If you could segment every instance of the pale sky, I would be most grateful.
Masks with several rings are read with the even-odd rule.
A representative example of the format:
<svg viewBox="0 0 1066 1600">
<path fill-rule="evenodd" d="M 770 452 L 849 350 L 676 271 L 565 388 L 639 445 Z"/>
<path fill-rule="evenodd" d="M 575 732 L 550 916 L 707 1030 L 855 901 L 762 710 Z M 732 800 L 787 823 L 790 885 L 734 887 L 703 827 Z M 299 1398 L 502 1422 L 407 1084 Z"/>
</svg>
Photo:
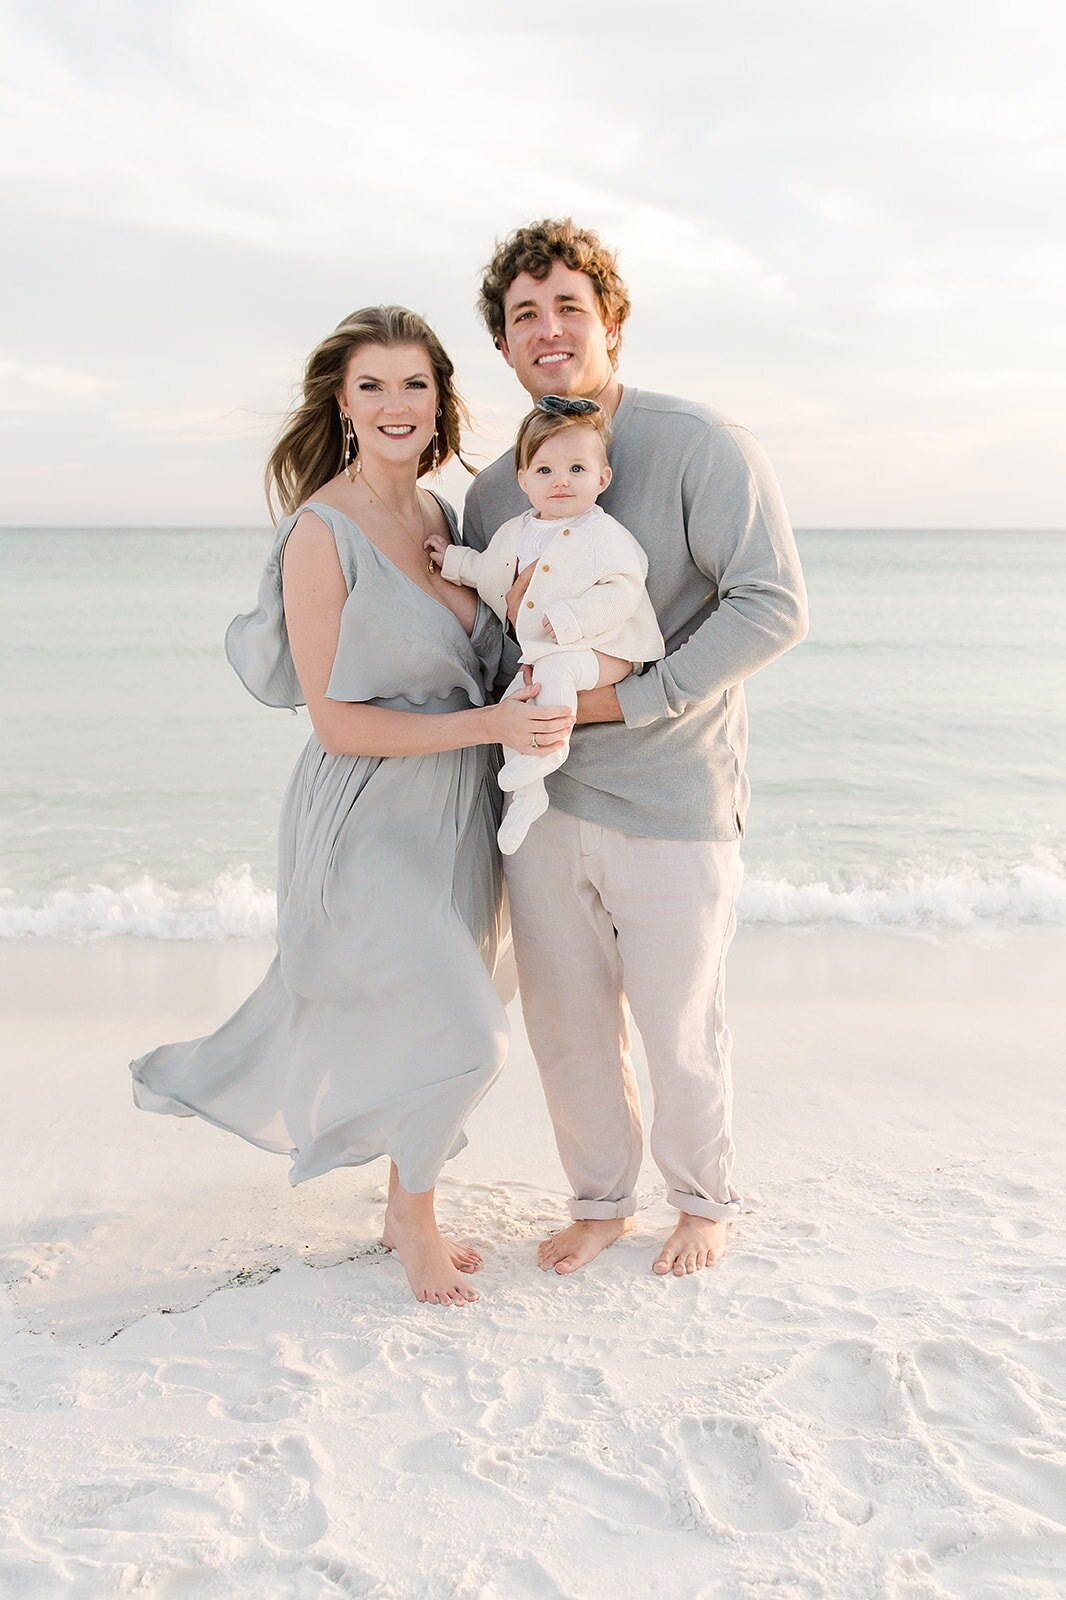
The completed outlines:
<svg viewBox="0 0 1066 1600">
<path fill-rule="evenodd" d="M 1066 18 L 1061 4 L 835 0 L 559 6 L 489 0 L 366 6 L 354 0 L 66 0 L 0 0 L 0 166 L 4 228 L 0 338 L 1 524 L 261 524 L 263 463 L 310 348 L 345 315 L 367 303 L 404 302 L 427 314 L 448 348 L 483 435 L 482 460 L 504 449 L 525 399 L 473 313 L 479 271 L 498 237 L 534 217 L 572 213 L 617 247 L 634 303 L 619 374 L 625 382 L 703 400 L 752 428 L 770 451 L 797 526 L 1066 526 L 1066 131 Z"/>
</svg>

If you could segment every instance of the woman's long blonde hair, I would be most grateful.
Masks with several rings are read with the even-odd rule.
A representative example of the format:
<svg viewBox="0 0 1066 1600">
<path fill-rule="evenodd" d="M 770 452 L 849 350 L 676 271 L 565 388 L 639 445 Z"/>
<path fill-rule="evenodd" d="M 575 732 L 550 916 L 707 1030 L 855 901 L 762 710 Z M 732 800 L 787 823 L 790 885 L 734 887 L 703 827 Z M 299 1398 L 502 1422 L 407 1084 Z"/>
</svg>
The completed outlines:
<svg viewBox="0 0 1066 1600">
<path fill-rule="evenodd" d="M 268 505 L 273 517 L 276 501 L 285 516 L 338 473 L 344 464 L 343 430 L 337 395 L 343 388 L 352 354 L 363 346 L 421 345 L 425 350 L 434 372 L 439 410 L 435 431 L 418 462 L 419 477 L 431 468 L 435 441 L 441 466 L 454 454 L 473 476 L 477 473 L 461 455 L 461 429 L 470 425 L 468 412 L 454 385 L 454 367 L 434 332 L 420 315 L 400 306 L 373 306 L 346 317 L 312 352 L 305 367 L 301 400 L 285 424 L 266 466 L 265 482 Z"/>
</svg>

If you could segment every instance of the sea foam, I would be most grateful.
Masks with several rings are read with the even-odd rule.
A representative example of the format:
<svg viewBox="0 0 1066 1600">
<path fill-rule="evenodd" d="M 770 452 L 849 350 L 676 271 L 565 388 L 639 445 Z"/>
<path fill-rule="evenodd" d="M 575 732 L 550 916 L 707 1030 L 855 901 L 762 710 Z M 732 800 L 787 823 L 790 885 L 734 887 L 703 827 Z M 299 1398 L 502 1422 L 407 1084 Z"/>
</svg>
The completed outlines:
<svg viewBox="0 0 1066 1600">
<path fill-rule="evenodd" d="M 977 924 L 1066 925 L 1066 873 L 1054 858 L 1041 856 L 997 874 L 983 875 L 968 869 L 907 875 L 876 882 L 857 879 L 851 884 L 812 880 L 798 883 L 749 869 L 737 908 L 742 923 L 781 926 L 831 924 L 922 929 L 961 928 Z M 33 936 L 78 941 L 120 936 L 161 940 L 208 940 L 270 937 L 276 925 L 274 888 L 256 882 L 249 867 L 221 873 L 208 888 L 179 890 L 146 876 L 119 888 L 94 885 L 53 891 L 33 903 L 24 903 L 11 891 L 0 892 L 0 939 Z"/>
<path fill-rule="evenodd" d="M 164 940 L 210 940 L 230 938 L 260 938 L 272 935 L 276 924 L 275 890 L 255 883 L 249 867 L 222 874 L 206 889 L 178 890 L 147 876 L 117 888 L 96 885 L 52 891 L 35 904 L 18 903 L 11 893 L 0 895 L 0 939 L 27 935 L 74 940 L 119 936 Z"/>
</svg>

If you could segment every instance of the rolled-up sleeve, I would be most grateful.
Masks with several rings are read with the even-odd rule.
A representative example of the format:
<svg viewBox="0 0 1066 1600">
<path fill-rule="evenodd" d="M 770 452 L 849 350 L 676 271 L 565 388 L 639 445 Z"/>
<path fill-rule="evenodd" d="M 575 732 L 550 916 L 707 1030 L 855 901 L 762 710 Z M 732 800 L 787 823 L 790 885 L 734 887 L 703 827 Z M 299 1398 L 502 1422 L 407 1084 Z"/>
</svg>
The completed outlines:
<svg viewBox="0 0 1066 1600">
<path fill-rule="evenodd" d="M 482 553 L 463 545 L 452 545 L 445 551 L 441 565 L 441 574 L 448 581 L 454 584 L 477 588 L 483 558 Z"/>
</svg>

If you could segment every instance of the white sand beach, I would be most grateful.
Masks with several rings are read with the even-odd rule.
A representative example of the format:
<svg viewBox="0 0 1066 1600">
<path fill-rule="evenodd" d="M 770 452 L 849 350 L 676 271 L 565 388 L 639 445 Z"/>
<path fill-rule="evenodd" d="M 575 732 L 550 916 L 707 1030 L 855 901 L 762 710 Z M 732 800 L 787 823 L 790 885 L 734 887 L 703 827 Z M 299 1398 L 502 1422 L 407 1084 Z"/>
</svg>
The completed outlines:
<svg viewBox="0 0 1066 1600">
<path fill-rule="evenodd" d="M 28 1597 L 381 1597 L 385 1600 L 646 1600 L 996 1600 L 1062 1596 L 1066 1569 L 1066 1318 L 1060 1087 L 1066 935 L 1049 928 L 931 938 L 865 930 L 741 928 L 731 961 L 739 1173 L 747 1205 L 723 1264 L 690 1280 L 661 1282 L 649 1268 L 670 1216 L 648 1161 L 635 1232 L 573 1280 L 539 1273 L 532 1247 L 564 1214 L 562 1181 L 517 1007 L 512 1058 L 441 1188 L 442 1218 L 485 1252 L 478 1306 L 452 1311 L 415 1304 L 398 1265 L 375 1245 L 385 1163 L 289 1188 L 285 1163 L 199 1122 L 149 1117 L 133 1110 L 126 1060 L 157 1041 L 205 1032 L 246 994 L 270 955 L 264 943 L 7 942 L 3 959 L 4 1073 L 0 1480 L 5 1508 L 0 1593 Z"/>
</svg>

